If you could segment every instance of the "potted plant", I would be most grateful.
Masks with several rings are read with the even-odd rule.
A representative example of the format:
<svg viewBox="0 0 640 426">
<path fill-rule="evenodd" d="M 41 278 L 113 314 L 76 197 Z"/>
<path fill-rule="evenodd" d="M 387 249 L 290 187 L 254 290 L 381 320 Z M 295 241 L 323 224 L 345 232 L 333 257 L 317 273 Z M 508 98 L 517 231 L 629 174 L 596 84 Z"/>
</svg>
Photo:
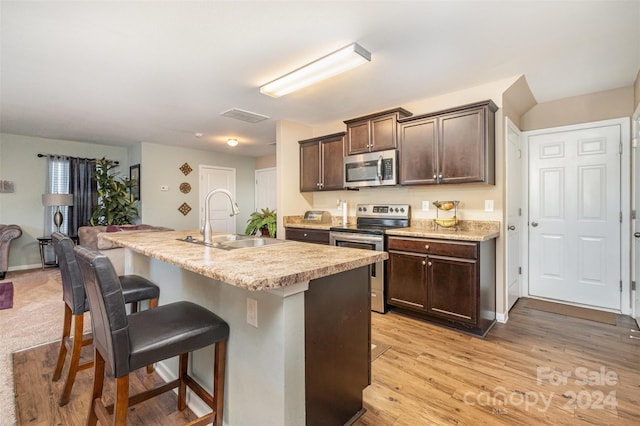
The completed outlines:
<svg viewBox="0 0 640 426">
<path fill-rule="evenodd" d="M 98 197 L 98 203 L 93 212 L 90 222 L 92 226 L 103 225 L 123 225 L 132 224 L 135 218 L 138 217 L 138 201 L 134 199 L 131 193 L 131 187 L 137 182 L 127 177 L 119 178 L 117 173 L 111 170 L 119 166 L 114 161 L 103 158 L 96 161 L 96 169 L 94 174 L 98 187 L 97 191 Z"/>
<path fill-rule="evenodd" d="M 259 231 L 260 231 L 262 236 L 269 236 L 275 239 L 277 228 L 277 215 L 275 210 L 271 210 L 268 208 L 263 208 L 260 212 L 256 211 L 251 214 L 245 232 L 246 235 L 253 235 Z"/>
</svg>

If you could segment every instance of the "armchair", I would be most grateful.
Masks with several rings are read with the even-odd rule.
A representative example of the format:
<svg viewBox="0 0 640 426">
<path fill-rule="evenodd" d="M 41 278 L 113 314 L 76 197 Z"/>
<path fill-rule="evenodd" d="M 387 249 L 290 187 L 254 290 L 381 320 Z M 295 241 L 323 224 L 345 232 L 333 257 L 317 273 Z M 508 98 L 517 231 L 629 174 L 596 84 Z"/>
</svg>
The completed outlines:
<svg viewBox="0 0 640 426">
<path fill-rule="evenodd" d="M 22 235 L 22 229 L 17 225 L 4 225 L 0 224 L 0 279 L 4 279 L 6 273 L 8 269 L 8 261 L 9 257 L 10 245 L 12 240 L 18 238 Z"/>
</svg>

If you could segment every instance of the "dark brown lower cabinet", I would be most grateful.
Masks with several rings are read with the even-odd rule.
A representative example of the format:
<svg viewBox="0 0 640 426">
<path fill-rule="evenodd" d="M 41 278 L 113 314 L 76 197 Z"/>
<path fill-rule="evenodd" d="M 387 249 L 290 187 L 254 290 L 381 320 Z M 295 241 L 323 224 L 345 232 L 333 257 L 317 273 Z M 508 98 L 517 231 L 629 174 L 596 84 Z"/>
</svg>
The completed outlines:
<svg viewBox="0 0 640 426">
<path fill-rule="evenodd" d="M 389 236 L 387 242 L 389 256 L 387 272 L 387 302 L 391 309 L 419 318 L 484 337 L 495 322 L 495 240 L 476 242 L 443 240 Z"/>
</svg>

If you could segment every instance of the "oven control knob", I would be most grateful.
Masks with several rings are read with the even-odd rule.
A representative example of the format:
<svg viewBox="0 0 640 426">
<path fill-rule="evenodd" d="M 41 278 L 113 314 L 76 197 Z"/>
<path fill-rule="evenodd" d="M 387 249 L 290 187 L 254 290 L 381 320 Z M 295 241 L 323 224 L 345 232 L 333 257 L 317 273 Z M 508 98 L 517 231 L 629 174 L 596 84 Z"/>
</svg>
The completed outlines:
<svg viewBox="0 0 640 426">
<path fill-rule="evenodd" d="M 400 212 L 403 213 L 404 213 L 405 209 L 404 208 L 400 208 Z"/>
</svg>

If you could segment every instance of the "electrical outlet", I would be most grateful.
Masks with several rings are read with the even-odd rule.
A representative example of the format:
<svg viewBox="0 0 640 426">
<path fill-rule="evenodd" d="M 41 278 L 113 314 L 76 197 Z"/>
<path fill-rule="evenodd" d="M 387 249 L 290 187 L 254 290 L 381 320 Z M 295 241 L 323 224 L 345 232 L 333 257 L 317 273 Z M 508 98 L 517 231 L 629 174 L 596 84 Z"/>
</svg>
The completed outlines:
<svg viewBox="0 0 640 426">
<path fill-rule="evenodd" d="M 426 201 L 422 201 L 422 211 L 428 211 L 429 209 L 429 202 L 427 199 Z"/>
<path fill-rule="evenodd" d="M 485 200 L 485 211 L 488 212 L 493 212 L 494 210 L 494 200 Z"/>
<path fill-rule="evenodd" d="M 170 188 L 166 185 L 162 185 L 160 188 L 161 191 L 168 191 L 169 189 Z"/>
<path fill-rule="evenodd" d="M 247 297 L 247 323 L 257 328 L 258 326 L 258 311 L 257 300 Z"/>
</svg>

